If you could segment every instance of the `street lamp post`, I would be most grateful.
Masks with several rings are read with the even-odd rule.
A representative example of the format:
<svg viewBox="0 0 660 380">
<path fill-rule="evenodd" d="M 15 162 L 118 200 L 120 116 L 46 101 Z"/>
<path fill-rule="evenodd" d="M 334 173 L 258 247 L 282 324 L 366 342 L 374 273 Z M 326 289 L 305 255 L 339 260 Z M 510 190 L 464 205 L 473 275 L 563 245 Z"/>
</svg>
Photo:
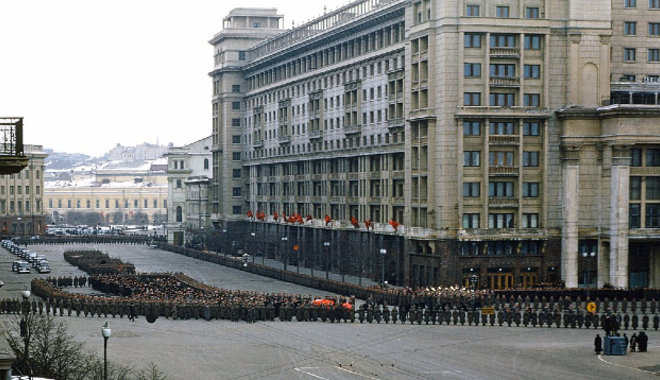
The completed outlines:
<svg viewBox="0 0 660 380">
<path fill-rule="evenodd" d="M 325 268 L 326 276 L 326 280 L 329 279 L 329 262 L 330 264 L 329 256 L 330 242 L 327 241 L 323 242 L 323 243 L 325 255 L 324 254 Z"/>
<path fill-rule="evenodd" d="M 252 238 L 252 246 L 255 252 L 252 252 L 252 262 L 254 265 L 255 259 L 256 249 L 256 245 L 255 238 L 256 234 L 255 232 L 251 232 L 250 234 Z"/>
<path fill-rule="evenodd" d="M 478 277 L 476 274 L 472 274 L 469 279 L 470 279 L 470 283 L 472 284 L 473 290 L 473 311 L 475 310 L 476 306 L 476 286 L 478 281 Z"/>
<path fill-rule="evenodd" d="M 287 251 L 286 253 L 287 247 L 286 249 L 287 245 L 288 237 L 285 236 L 281 238 L 281 239 L 283 247 L 282 252 L 283 267 L 284 271 L 287 271 Z"/>
<path fill-rule="evenodd" d="M 102 334 L 104 341 L 104 380 L 108 380 L 107 354 L 107 342 L 111 335 L 111 327 L 110 329 L 107 322 L 104 323 L 102 330 Z"/>
<path fill-rule="evenodd" d="M 385 248 L 381 248 L 380 250 L 381 258 L 381 285 L 383 286 L 385 285 L 384 274 L 385 273 L 384 268 L 385 255 L 387 254 L 387 250 Z"/>
<path fill-rule="evenodd" d="M 30 290 L 25 289 L 21 293 L 23 300 L 22 310 L 23 314 L 23 319 L 21 322 L 21 332 L 23 336 L 24 342 L 24 350 L 23 355 L 26 368 L 28 368 L 30 372 L 29 378 L 32 379 L 32 372 L 31 367 L 29 363 L 29 345 L 31 336 L 29 322 L 29 318 L 30 308 L 29 299 L 31 294 Z"/>
</svg>

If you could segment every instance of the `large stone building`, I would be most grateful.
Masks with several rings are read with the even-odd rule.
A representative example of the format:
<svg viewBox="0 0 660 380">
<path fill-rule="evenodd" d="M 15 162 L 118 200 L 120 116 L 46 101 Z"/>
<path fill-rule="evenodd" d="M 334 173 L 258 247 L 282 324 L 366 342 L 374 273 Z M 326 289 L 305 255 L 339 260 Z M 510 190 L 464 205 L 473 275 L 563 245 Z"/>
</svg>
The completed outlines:
<svg viewBox="0 0 660 380">
<path fill-rule="evenodd" d="M 24 153 L 29 159 L 27 166 L 18 173 L 0 175 L 0 226 L 3 236 L 11 236 L 38 235 L 44 233 L 45 229 L 44 191 L 44 161 L 47 156 L 43 151 L 43 147 L 39 145 L 24 145 Z"/>
<path fill-rule="evenodd" d="M 169 244 L 182 245 L 193 240 L 198 240 L 201 244 L 201 237 L 205 235 L 204 229 L 211 226 L 208 202 L 208 190 L 210 179 L 212 175 L 212 154 L 211 150 L 212 138 L 210 136 L 181 147 L 170 147 L 166 156 L 168 160 L 168 197 L 170 201 L 168 205 L 167 235 Z"/>
<path fill-rule="evenodd" d="M 417 286 L 466 282 L 469 276 L 477 273 L 480 285 L 493 288 L 524 287 L 561 281 L 570 287 L 612 284 L 618 287 L 660 286 L 660 114 L 657 79 L 660 72 L 660 14 L 657 1 L 545 0 L 358 0 L 291 30 L 282 30 L 281 17 L 274 9 L 235 9 L 224 20 L 224 29 L 209 42 L 214 46 L 213 93 L 213 180 L 211 186 L 212 217 L 223 241 L 256 240 L 254 250 L 289 261 L 291 244 L 302 248 L 305 265 L 380 278 L 380 263 L 385 266 L 385 280 L 399 284 Z M 312 216 L 313 220 L 286 224 L 276 214 Z M 245 218 L 248 212 L 266 214 L 263 221 Z"/>
</svg>

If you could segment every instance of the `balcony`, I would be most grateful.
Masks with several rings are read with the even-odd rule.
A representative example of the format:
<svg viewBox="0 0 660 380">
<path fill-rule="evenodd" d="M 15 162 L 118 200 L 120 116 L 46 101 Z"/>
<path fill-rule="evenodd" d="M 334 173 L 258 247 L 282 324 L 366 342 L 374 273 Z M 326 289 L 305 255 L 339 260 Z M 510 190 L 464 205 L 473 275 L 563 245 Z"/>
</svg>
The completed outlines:
<svg viewBox="0 0 660 380">
<path fill-rule="evenodd" d="M 19 172 L 29 164 L 29 158 L 24 154 L 23 137 L 23 117 L 0 117 L 0 174 L 14 174 Z"/>
<path fill-rule="evenodd" d="M 405 124 L 405 119 L 403 118 L 395 118 L 397 119 L 392 119 L 388 120 L 387 125 L 389 129 L 397 129 L 404 128 Z"/>
<path fill-rule="evenodd" d="M 488 199 L 488 203 L 490 208 L 516 208 L 519 206 L 517 198 L 509 197 L 492 197 Z"/>
<path fill-rule="evenodd" d="M 519 136 L 513 135 L 490 135 L 489 138 L 489 143 L 492 145 L 518 145 L 520 141 Z"/>
<path fill-rule="evenodd" d="M 263 140 L 259 139 L 260 140 L 253 140 L 253 147 L 256 148 L 261 148 L 265 145 L 264 144 Z"/>
<path fill-rule="evenodd" d="M 350 126 L 345 126 L 344 128 L 344 132 L 346 136 L 351 135 L 360 134 L 361 130 L 361 129 L 360 125 L 354 125 Z"/>
<path fill-rule="evenodd" d="M 278 135 L 278 140 L 280 144 L 290 144 L 291 142 L 291 136 L 285 135 L 284 136 L 280 135 L 279 137 Z"/>
<path fill-rule="evenodd" d="M 395 170 L 393 171 L 392 172 L 392 178 L 395 179 L 405 179 L 405 171 L 403 170 Z"/>
<path fill-rule="evenodd" d="M 490 87 L 509 88 L 516 88 L 520 87 L 520 79 L 517 77 L 492 76 L 491 76 L 490 79 Z"/>
<path fill-rule="evenodd" d="M 312 140 L 317 140 L 322 138 L 323 136 L 323 131 L 321 130 L 316 130 L 314 131 L 310 131 L 309 134 L 309 139 Z"/>
<path fill-rule="evenodd" d="M 506 167 L 495 167 L 491 166 L 490 168 L 489 166 L 489 175 L 492 176 L 518 176 L 519 170 L 520 169 L 516 166 Z"/>
<path fill-rule="evenodd" d="M 490 57 L 493 58 L 518 58 L 520 55 L 520 49 L 518 48 L 510 48 L 506 47 L 508 48 L 490 48 Z"/>
</svg>

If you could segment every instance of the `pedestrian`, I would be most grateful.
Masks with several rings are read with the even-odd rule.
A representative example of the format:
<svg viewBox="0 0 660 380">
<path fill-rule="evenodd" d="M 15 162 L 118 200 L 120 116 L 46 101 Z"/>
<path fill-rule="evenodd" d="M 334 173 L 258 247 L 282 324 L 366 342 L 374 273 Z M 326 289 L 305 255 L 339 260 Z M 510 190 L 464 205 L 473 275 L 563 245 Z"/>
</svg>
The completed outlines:
<svg viewBox="0 0 660 380">
<path fill-rule="evenodd" d="M 630 339 L 630 352 L 636 352 L 637 340 L 637 336 L 634 332 Z"/>
<path fill-rule="evenodd" d="M 597 334 L 594 341 L 594 348 L 597 355 L 600 355 L 602 351 L 602 340 L 599 334 Z"/>
</svg>

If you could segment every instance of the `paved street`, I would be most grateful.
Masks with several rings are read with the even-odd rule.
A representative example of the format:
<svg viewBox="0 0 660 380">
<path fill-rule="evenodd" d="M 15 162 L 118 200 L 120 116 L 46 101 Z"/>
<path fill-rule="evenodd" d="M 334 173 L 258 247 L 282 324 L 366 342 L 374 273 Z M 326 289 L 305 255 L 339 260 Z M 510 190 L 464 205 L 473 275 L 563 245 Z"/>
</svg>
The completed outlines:
<svg viewBox="0 0 660 380">
<path fill-rule="evenodd" d="M 149 325 L 142 317 L 131 323 L 125 319 L 108 318 L 113 333 L 108 345 L 110 359 L 143 368 L 152 361 L 171 379 L 455 379 L 513 378 L 518 379 L 611 379 L 615 378 L 648 379 L 660 370 L 660 333 L 649 331 L 649 352 L 619 357 L 604 356 L 600 358 L 593 353 L 593 339 L 597 330 L 553 328 L 493 327 L 342 324 L 300 322 L 265 322 L 250 324 L 216 320 L 208 322 L 199 320 L 174 321 L 161 318 Z M 318 294 L 315 290 L 260 277 L 178 255 L 141 246 L 98 246 L 100 250 L 134 263 L 139 271 L 177 271 L 216 286 L 274 292 Z M 105 318 L 86 318 L 64 317 L 77 339 L 84 342 L 89 349 L 102 353 L 103 340 L 100 331 Z M 11 255 L 0 248 L 0 278 L 7 284 L 0 292 L 0 296 L 16 296 L 31 275 L 14 275 L 10 270 Z M 63 261 L 60 253 L 72 246 L 34 246 L 33 249 L 49 257 L 54 276 L 81 274 Z"/>
</svg>

